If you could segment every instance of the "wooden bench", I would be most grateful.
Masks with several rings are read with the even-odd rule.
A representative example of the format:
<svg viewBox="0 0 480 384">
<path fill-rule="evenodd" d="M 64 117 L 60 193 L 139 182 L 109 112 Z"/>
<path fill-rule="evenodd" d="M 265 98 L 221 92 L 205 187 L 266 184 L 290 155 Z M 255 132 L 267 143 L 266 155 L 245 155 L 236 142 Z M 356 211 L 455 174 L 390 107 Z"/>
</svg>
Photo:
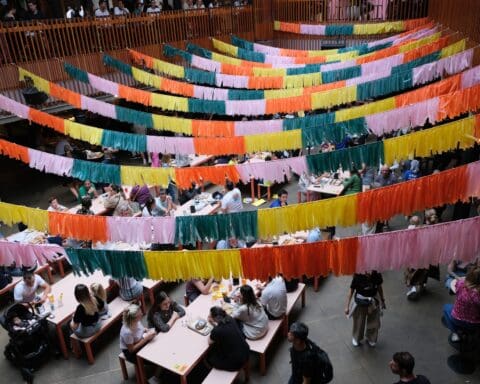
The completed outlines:
<svg viewBox="0 0 480 384">
<path fill-rule="evenodd" d="M 210 371 L 206 378 L 203 380 L 202 384 L 229 384 L 233 383 L 238 376 L 242 369 L 245 374 L 245 382 L 249 382 L 250 372 L 250 366 L 249 359 L 241 370 L 231 372 L 232 371 L 227 371 L 221 370 L 214 368 Z"/>
<path fill-rule="evenodd" d="M 143 278 L 142 283 L 142 284 L 144 288 L 147 292 L 149 299 L 151 305 L 153 305 L 155 298 L 155 290 L 157 290 L 159 286 L 164 282 L 160 280 L 144 279 Z"/>
<path fill-rule="evenodd" d="M 247 339 L 247 342 L 252 352 L 257 352 L 260 356 L 260 371 L 262 375 L 266 375 L 266 352 L 272 341 L 284 322 L 284 319 L 279 320 L 269 320 L 269 328 L 267 334 L 261 338 L 256 340 L 251 340 Z"/>
<path fill-rule="evenodd" d="M 92 336 L 88 338 L 79 338 L 73 332 L 70 337 L 72 344 L 72 348 L 74 355 L 79 359 L 81 355 L 80 343 L 84 344 L 87 358 L 89 364 L 94 364 L 94 360 L 92 348 L 92 343 L 102 334 L 114 324 L 117 320 L 121 319 L 123 311 L 130 303 L 125 301 L 118 297 L 111 301 L 108 305 L 108 310 L 110 317 L 102 321 L 102 324 L 100 329 L 97 333 Z"/>
<path fill-rule="evenodd" d="M 299 283 L 297 290 L 293 292 L 287 293 L 287 306 L 286 313 L 284 316 L 284 336 L 287 336 L 288 332 L 289 316 L 293 308 L 300 297 L 301 297 L 301 304 L 302 308 L 305 307 L 305 284 Z"/>
<path fill-rule="evenodd" d="M 118 356 L 121 369 L 123 378 L 124 380 L 128 380 L 129 379 L 128 372 L 126 364 L 127 361 L 122 351 Z M 135 372 L 137 383 L 139 383 L 140 379 L 140 375 L 138 372 L 138 368 L 137 364 L 135 364 L 131 363 L 133 364 L 135 368 Z"/>
<path fill-rule="evenodd" d="M 22 280 L 22 277 L 13 276 L 12 278 L 12 282 L 8 284 L 3 288 L 0 291 L 0 295 L 2 295 L 13 290 L 15 286 L 18 282 Z"/>
</svg>

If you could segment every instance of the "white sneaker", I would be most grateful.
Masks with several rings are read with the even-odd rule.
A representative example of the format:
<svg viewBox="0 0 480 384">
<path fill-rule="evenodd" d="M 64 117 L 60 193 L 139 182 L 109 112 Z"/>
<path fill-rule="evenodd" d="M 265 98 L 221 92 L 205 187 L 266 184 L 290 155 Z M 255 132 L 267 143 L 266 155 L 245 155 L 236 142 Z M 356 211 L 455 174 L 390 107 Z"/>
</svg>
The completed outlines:
<svg viewBox="0 0 480 384">
<path fill-rule="evenodd" d="M 361 344 L 354 338 L 352 338 L 352 345 L 355 347 L 357 347 Z"/>
<path fill-rule="evenodd" d="M 415 286 L 414 286 L 406 293 L 407 297 L 411 296 L 413 294 L 417 293 L 417 290 Z"/>
<path fill-rule="evenodd" d="M 160 383 L 159 379 L 155 376 L 153 376 L 148 379 L 148 384 L 160 384 Z"/>
<path fill-rule="evenodd" d="M 375 347 L 376 346 L 376 342 L 370 341 L 368 341 L 369 346 L 371 347 Z"/>
<path fill-rule="evenodd" d="M 451 340 L 452 342 L 456 342 L 460 341 L 460 337 L 457 335 L 459 334 L 453 333 L 451 335 Z"/>
</svg>

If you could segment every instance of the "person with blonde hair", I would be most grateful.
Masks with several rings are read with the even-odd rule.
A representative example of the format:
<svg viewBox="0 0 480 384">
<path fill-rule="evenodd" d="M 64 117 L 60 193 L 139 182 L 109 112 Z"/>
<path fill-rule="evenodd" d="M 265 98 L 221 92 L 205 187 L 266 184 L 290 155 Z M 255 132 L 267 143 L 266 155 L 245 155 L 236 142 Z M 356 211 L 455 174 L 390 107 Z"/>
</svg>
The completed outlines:
<svg viewBox="0 0 480 384">
<path fill-rule="evenodd" d="M 76 299 L 79 304 L 77 307 L 70 325 L 71 329 L 78 338 L 87 338 L 93 335 L 99 331 L 101 327 L 101 321 L 99 312 L 102 311 L 105 305 L 104 301 L 100 298 L 94 296 L 86 285 L 82 284 L 76 284 L 74 294 Z"/>
<path fill-rule="evenodd" d="M 90 285 L 90 290 L 94 297 L 97 298 L 101 299 L 104 303 L 104 305 L 103 309 L 98 312 L 101 317 L 107 315 L 108 313 L 107 294 L 105 289 L 102 284 L 95 282 Z"/>
<path fill-rule="evenodd" d="M 156 333 L 154 329 L 145 329 L 141 321 L 143 314 L 140 307 L 135 304 L 130 304 L 123 312 L 123 323 L 120 332 L 120 347 L 126 359 L 131 363 L 136 364 L 136 353 L 145 345 L 155 337 Z"/>
</svg>

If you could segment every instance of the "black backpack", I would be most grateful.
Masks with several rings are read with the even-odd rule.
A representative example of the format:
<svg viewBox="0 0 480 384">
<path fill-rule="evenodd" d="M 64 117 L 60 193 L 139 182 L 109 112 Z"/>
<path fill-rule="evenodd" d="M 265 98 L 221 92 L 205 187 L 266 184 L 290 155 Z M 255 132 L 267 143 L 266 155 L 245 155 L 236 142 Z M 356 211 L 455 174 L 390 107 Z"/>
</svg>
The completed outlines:
<svg viewBox="0 0 480 384">
<path fill-rule="evenodd" d="M 325 384 L 330 382 L 333 378 L 333 367 L 329 358 L 328 354 L 318 346 L 312 341 L 308 340 L 307 344 L 311 354 L 311 358 L 314 364 L 314 375 L 311 381 L 312 384 Z"/>
</svg>

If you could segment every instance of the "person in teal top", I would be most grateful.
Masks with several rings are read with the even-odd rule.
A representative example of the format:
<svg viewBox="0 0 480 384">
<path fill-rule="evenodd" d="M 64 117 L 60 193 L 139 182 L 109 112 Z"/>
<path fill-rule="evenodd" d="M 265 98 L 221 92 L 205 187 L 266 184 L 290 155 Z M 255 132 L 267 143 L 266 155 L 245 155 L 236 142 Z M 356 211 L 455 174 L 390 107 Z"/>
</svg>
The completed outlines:
<svg viewBox="0 0 480 384">
<path fill-rule="evenodd" d="M 98 193 L 95 186 L 91 181 L 87 179 L 79 189 L 78 194 L 79 194 L 79 198 L 80 202 L 82 198 L 83 197 L 88 195 L 91 199 L 98 197 Z"/>
<path fill-rule="evenodd" d="M 344 187 L 343 194 L 346 195 L 354 194 L 362 191 L 362 180 L 357 169 L 356 168 L 352 168 L 350 172 L 351 176 L 348 178 L 344 180 L 343 185 Z"/>
</svg>

